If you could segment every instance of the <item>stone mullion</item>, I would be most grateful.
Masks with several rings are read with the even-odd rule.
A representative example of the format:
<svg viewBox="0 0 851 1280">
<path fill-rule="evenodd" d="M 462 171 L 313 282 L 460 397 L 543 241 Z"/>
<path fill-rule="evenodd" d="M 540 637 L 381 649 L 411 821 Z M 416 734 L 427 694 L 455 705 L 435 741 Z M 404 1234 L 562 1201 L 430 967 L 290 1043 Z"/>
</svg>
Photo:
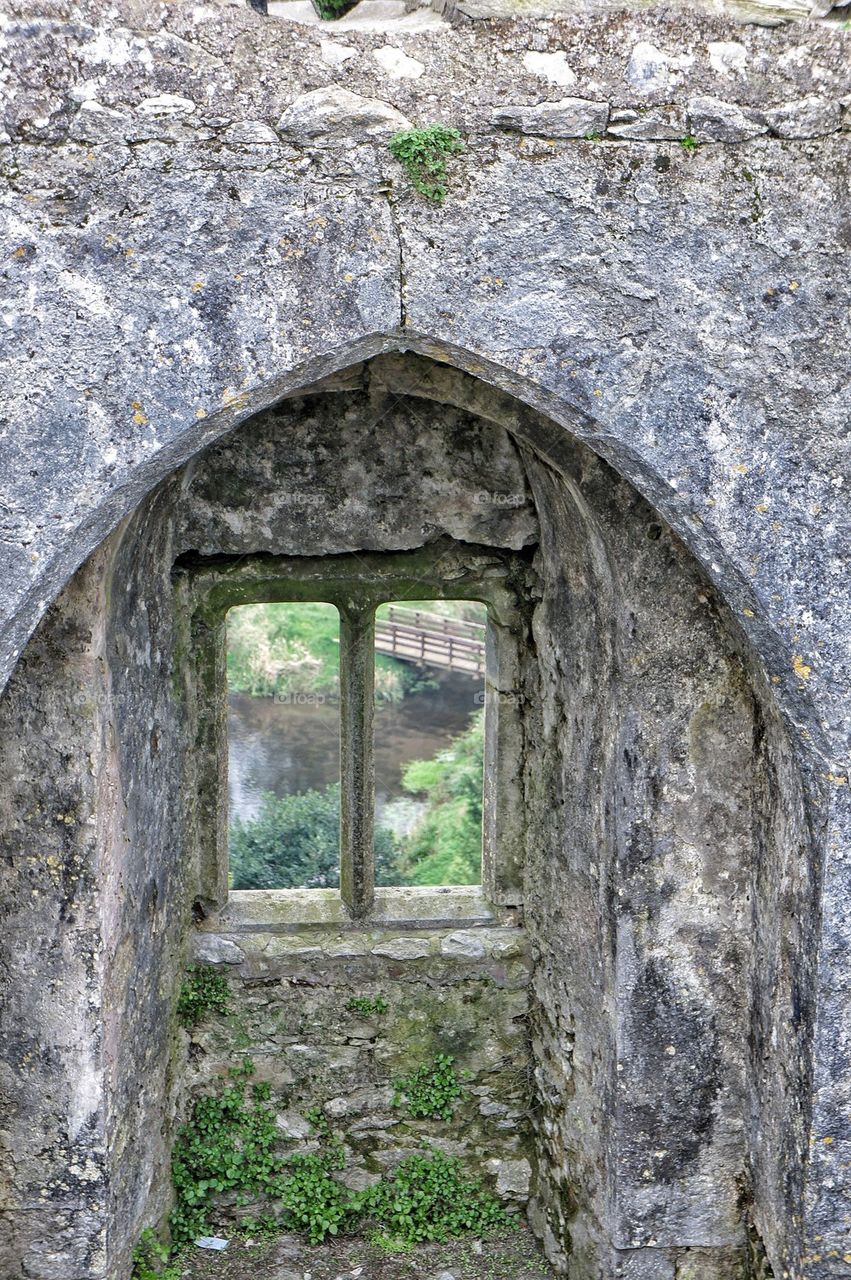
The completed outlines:
<svg viewBox="0 0 851 1280">
<path fill-rule="evenodd" d="M 363 917 L 371 911 L 374 900 L 375 878 L 373 838 L 374 823 L 373 711 L 374 699 L 374 611 L 372 607 L 360 608 L 340 604 L 341 768 L 341 806 L 340 837 L 341 867 L 340 882 L 343 901 L 353 917 Z"/>
</svg>

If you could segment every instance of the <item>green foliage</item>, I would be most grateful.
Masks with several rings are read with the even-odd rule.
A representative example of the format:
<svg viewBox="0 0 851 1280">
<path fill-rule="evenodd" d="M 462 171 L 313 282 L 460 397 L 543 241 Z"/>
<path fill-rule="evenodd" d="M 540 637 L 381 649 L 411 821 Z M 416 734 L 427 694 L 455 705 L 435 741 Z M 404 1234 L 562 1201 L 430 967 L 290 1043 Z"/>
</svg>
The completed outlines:
<svg viewBox="0 0 851 1280">
<path fill-rule="evenodd" d="M 422 195 L 438 204 L 443 204 L 446 195 L 447 157 L 464 150 L 464 145 L 456 129 L 435 123 L 424 128 L 416 128 L 396 133 L 390 140 L 389 147 L 392 154 L 404 167 L 415 189 Z"/>
<path fill-rule="evenodd" d="M 278 1134 L 273 1110 L 267 1105 L 270 1093 L 269 1085 L 255 1084 L 246 1097 L 248 1082 L 253 1073 L 253 1063 L 247 1057 L 243 1065 L 230 1071 L 229 1080 L 219 1094 L 195 1099 L 189 1120 L 178 1131 L 172 1157 L 172 1178 L 176 1195 L 176 1202 L 170 1218 L 172 1237 L 178 1246 L 212 1232 L 213 1197 L 218 1193 L 234 1191 L 256 1195 L 278 1193 L 281 1181 L 282 1160 L 273 1150 Z"/>
<path fill-rule="evenodd" d="M 241 606 L 230 611 L 227 624 L 228 640 L 227 670 L 229 690 L 255 695 L 274 696 L 319 694 L 336 696 L 339 690 L 339 616 L 335 607 L 321 602 L 304 603 L 275 603 Z"/>
<path fill-rule="evenodd" d="M 280 1138 L 270 1100 L 270 1085 L 250 1082 L 254 1069 L 249 1058 L 242 1065 L 231 1070 L 217 1094 L 196 1098 L 188 1121 L 179 1129 L 171 1160 L 175 1202 L 170 1221 L 172 1239 L 177 1250 L 216 1229 L 216 1196 L 235 1192 L 237 1206 L 248 1196 L 267 1199 L 277 1209 L 243 1221 L 238 1233 L 245 1236 L 270 1237 L 286 1229 L 299 1230 L 313 1244 L 371 1223 L 381 1231 L 372 1239 L 388 1252 L 402 1252 L 418 1241 L 443 1241 L 472 1230 L 480 1234 L 505 1225 L 509 1221 L 496 1200 L 483 1190 L 479 1181 L 464 1174 L 459 1161 L 432 1150 L 408 1158 L 371 1189 L 353 1194 L 332 1177 L 345 1166 L 345 1153 L 321 1107 L 311 1108 L 306 1114 L 320 1142 L 319 1152 L 285 1158 L 274 1150 Z M 411 1115 L 450 1117 L 460 1088 L 451 1057 L 442 1055 L 397 1083 L 397 1089 L 406 1093 Z M 144 1232 L 133 1255 L 133 1280 L 177 1280 L 181 1269 L 176 1263 L 162 1271 L 170 1253 L 150 1230 Z"/>
<path fill-rule="evenodd" d="M 229 691 L 318 704 L 336 700 L 339 695 L 339 616 L 335 607 L 321 602 L 240 605 L 229 612 L 227 626 L 227 674 Z M 397 702 L 408 694 L 435 683 L 410 666 L 387 655 L 376 655 L 375 697 L 377 702 Z"/>
<path fill-rule="evenodd" d="M 470 1232 L 485 1234 L 509 1224 L 510 1219 L 494 1197 L 482 1189 L 480 1180 L 464 1175 L 459 1160 L 444 1155 L 438 1151 L 431 1151 L 424 1155 L 413 1155 L 404 1160 L 375 1186 L 360 1194 L 358 1208 L 362 1217 L 380 1224 L 386 1240 L 408 1244 L 424 1241 L 443 1242 Z"/>
<path fill-rule="evenodd" d="M 361 1015 L 366 1017 L 385 1014 L 389 1007 L 388 1003 L 381 995 L 373 998 L 365 997 L 351 997 L 347 1002 L 345 1007 L 347 1011 Z"/>
<path fill-rule="evenodd" d="M 170 1255 L 170 1249 L 160 1241 L 152 1228 L 147 1228 L 142 1232 L 137 1244 L 132 1253 L 132 1273 L 131 1280 L 179 1280 L 183 1270 L 182 1263 L 177 1259 L 171 1266 L 167 1265 Z"/>
<path fill-rule="evenodd" d="M 321 790 L 312 790 L 280 798 L 264 792 L 257 817 L 249 820 L 234 819 L 229 835 L 229 855 L 233 889 L 301 888 L 338 887 L 339 876 L 340 788 L 335 784 Z M 380 868 L 394 867 L 398 854 L 397 838 L 389 829 L 378 827 L 375 833 L 376 862 Z"/>
<path fill-rule="evenodd" d="M 473 717 L 469 729 L 454 738 L 448 748 L 429 760 L 410 761 L 403 771 L 403 787 L 411 793 L 425 795 L 428 806 L 414 829 L 400 847 L 398 868 L 402 882 L 419 885 L 478 884 L 481 877 L 483 764 L 484 758 L 484 714 L 482 710 Z"/>
<path fill-rule="evenodd" d="M 461 1092 L 461 1087 L 454 1065 L 454 1059 L 448 1055 L 439 1054 L 434 1057 L 431 1063 L 423 1064 L 408 1075 L 394 1081 L 395 1093 L 392 1105 L 400 1106 L 403 1094 L 407 1101 L 408 1113 L 414 1118 L 436 1117 L 445 1120 L 451 1119 L 455 1103 Z"/>
<path fill-rule="evenodd" d="M 208 1012 L 224 1014 L 229 1013 L 230 1003 L 230 990 L 223 974 L 210 965 L 197 965 L 189 969 L 177 1002 L 177 1015 L 181 1025 L 188 1029 L 197 1025 Z"/>
<path fill-rule="evenodd" d="M 329 21 L 337 20 L 354 7 L 358 0 L 315 0 L 315 4 L 319 17 L 324 20 Z"/>
<path fill-rule="evenodd" d="M 304 1233 L 311 1244 L 320 1244 L 328 1235 L 335 1236 L 348 1223 L 352 1212 L 351 1194 L 331 1177 L 331 1170 L 338 1166 L 327 1153 L 293 1156 L 287 1163 L 287 1175 L 281 1188 L 281 1202 L 292 1226 Z"/>
<path fill-rule="evenodd" d="M 698 148 L 699 144 L 697 140 L 693 135 L 688 134 L 679 140 L 679 144 L 686 152 L 693 152 Z"/>
<path fill-rule="evenodd" d="M 246 1217 L 242 1219 L 238 1227 L 232 1233 L 243 1238 L 259 1240 L 274 1239 L 280 1235 L 282 1230 L 282 1221 L 272 1213 L 262 1213 L 257 1217 Z"/>
<path fill-rule="evenodd" d="M 590 131 L 584 135 L 584 140 L 594 142 L 598 142 L 602 141 L 602 134 L 598 131 Z"/>
<path fill-rule="evenodd" d="M 414 1243 L 403 1239 L 397 1236 L 390 1236 L 383 1232 L 375 1230 L 370 1236 L 370 1243 L 384 1254 L 391 1256 L 410 1253 L 414 1248 Z"/>
</svg>

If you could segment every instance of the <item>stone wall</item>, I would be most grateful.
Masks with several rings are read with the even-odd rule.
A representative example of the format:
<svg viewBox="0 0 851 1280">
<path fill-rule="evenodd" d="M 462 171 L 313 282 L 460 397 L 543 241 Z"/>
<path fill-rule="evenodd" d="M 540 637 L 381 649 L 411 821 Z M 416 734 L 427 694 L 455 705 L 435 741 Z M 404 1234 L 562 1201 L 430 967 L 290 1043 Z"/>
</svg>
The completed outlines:
<svg viewBox="0 0 851 1280">
<path fill-rule="evenodd" d="M 525 1207 L 535 1158 L 530 1132 L 529 985 L 531 963 L 524 931 L 517 927 L 335 929 L 320 925 L 294 933 L 248 925 L 251 894 L 242 894 L 237 919 L 224 917 L 195 936 L 196 955 L 227 965 L 233 1012 L 227 1017 L 211 1016 L 190 1037 L 185 1088 L 191 1098 L 249 1055 L 255 1064 L 257 1079 L 270 1082 L 285 1154 L 317 1149 L 306 1112 L 320 1106 L 346 1150 L 346 1168 L 337 1176 L 353 1190 L 363 1189 L 405 1156 L 430 1145 L 462 1160 L 515 1209 Z M 393 1106 L 394 1080 L 432 1062 L 436 1054 L 451 1056 L 463 1087 L 451 1120 L 411 1119 L 404 1104 Z M 365 1015 L 346 1007 L 351 998 L 386 1000 L 385 1013 Z"/>
<path fill-rule="evenodd" d="M 79 579 L 94 588 L 83 638 L 101 645 L 103 691 L 96 717 L 55 728 L 69 759 L 82 758 L 101 733 L 111 744 L 97 805 L 92 853 L 103 887 L 102 1057 L 93 1119 L 111 1153 L 102 1161 L 109 1208 L 93 1218 L 93 1234 L 111 1229 L 107 1257 L 80 1259 L 78 1280 L 123 1280 L 130 1246 L 143 1225 L 162 1220 L 169 1203 L 168 1152 L 175 1125 L 195 1095 L 248 1052 L 272 1087 L 286 1138 L 306 1143 L 305 1112 L 320 1104 L 351 1151 L 349 1176 L 362 1182 L 424 1138 L 436 1139 L 486 1173 L 518 1207 L 531 1191 L 530 1216 L 556 1266 L 577 1280 L 622 1274 L 726 1280 L 746 1265 L 745 1199 L 772 1256 L 790 1256 L 789 1187 L 800 1195 L 806 1127 L 803 1094 L 779 1087 L 765 1061 L 799 1070 L 814 1012 L 794 936 L 753 927 L 782 900 L 804 931 L 814 904 L 810 878 L 788 872 L 802 817 L 785 735 L 733 617 L 660 515 L 583 444 L 554 439 L 549 420 L 457 373 L 412 356 L 383 358 L 255 420 L 162 484 Z M 514 760 L 525 827 L 525 931 L 493 920 L 484 902 L 381 902 L 372 925 L 346 926 L 345 912 L 306 900 L 301 918 L 262 895 L 240 895 L 193 932 L 192 907 L 200 892 L 193 830 L 212 815 L 197 801 L 197 751 L 218 749 L 195 731 L 204 701 L 224 694 L 197 686 L 188 673 L 189 603 L 174 561 L 190 552 L 213 576 L 244 556 L 405 549 L 449 535 L 535 555 L 518 611 L 519 683 L 499 692 L 521 708 Z M 393 1079 L 445 1049 L 473 1074 L 454 1125 L 412 1125 L 391 1104 Z M 188 1044 L 175 1032 L 174 1007 L 190 937 L 199 955 L 232 960 L 233 1015 L 204 1025 Z M 5 704 L 37 751 L 27 720 L 36 705 L 25 663 Z M 347 998 L 381 993 L 389 1011 L 371 1024 L 340 1018 Z M 26 1243 L 9 1259 L 54 1280 Z M 73 604 L 76 585 L 55 612 L 57 627 Z M 772 1122 L 779 1106 L 790 1121 L 782 1131 Z"/>
<path fill-rule="evenodd" d="M 171 637 L 170 557 L 180 550 L 282 546 L 296 526 L 274 497 L 271 466 L 286 471 L 288 415 L 247 465 L 232 520 L 203 489 L 208 449 L 269 405 L 334 385 L 371 401 L 362 363 L 384 355 L 383 387 L 454 406 L 439 452 L 469 434 L 471 413 L 507 431 L 492 454 L 494 484 L 524 476 L 524 509 L 480 519 L 473 468 L 437 467 L 434 493 L 410 471 L 365 509 L 301 522 L 317 547 L 415 545 L 435 532 L 533 547 L 532 478 L 541 522 L 541 599 L 525 668 L 530 881 L 526 923 L 535 958 L 540 1165 L 540 1227 L 576 1276 L 661 1274 L 719 1265 L 731 1219 L 734 1169 L 775 1272 L 803 1280 L 833 1280 L 847 1265 L 849 1061 L 848 581 L 846 558 L 848 32 L 834 21 L 754 28 L 721 15 L 657 10 L 496 19 L 463 21 L 393 38 L 368 30 L 332 36 L 238 7 L 115 3 L 107 23 L 98 0 L 8 0 L 0 23 L 5 56 L 0 200 L 10 248 L 4 262 L 0 652 L 4 677 L 24 654 L 1 710 L 7 1052 L 3 1067 L 8 1274 L 121 1280 L 136 1229 L 163 1208 L 175 1045 L 162 1014 L 172 1007 L 191 910 L 172 814 L 186 695 Z M 433 118 L 464 133 L 443 207 L 423 202 L 386 148 L 394 129 Z M 164 480 L 173 475 L 196 507 L 165 532 L 176 497 L 133 523 L 139 542 L 104 543 Z M 352 432 L 367 454 L 381 442 L 341 414 L 338 440 L 327 418 L 315 429 L 356 479 L 359 459 L 342 442 Z M 671 1064 L 694 1038 L 713 1064 L 688 1092 Z M 154 1050 L 137 1124 L 118 1134 L 148 1037 Z M 418 457 L 414 423 L 384 423 Z M 250 504 L 253 485 L 275 511 L 267 529 Z M 643 1112 L 637 1072 L 657 1086 Z M 128 1159 L 106 1156 L 112 1128 Z M 658 1122 L 677 1143 L 650 1143 Z M 134 1136 L 157 1113 L 148 1146 Z"/>
</svg>

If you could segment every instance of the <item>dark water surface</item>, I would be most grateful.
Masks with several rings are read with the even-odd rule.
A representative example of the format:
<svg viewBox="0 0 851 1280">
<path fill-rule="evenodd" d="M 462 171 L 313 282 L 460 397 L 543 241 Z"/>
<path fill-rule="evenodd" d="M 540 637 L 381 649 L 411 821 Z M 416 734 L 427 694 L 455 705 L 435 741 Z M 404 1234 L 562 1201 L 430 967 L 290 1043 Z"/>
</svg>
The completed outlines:
<svg viewBox="0 0 851 1280">
<path fill-rule="evenodd" d="M 279 797 L 339 782 L 339 705 L 306 697 L 292 702 L 232 693 L 228 698 L 229 790 L 230 817 L 249 819 L 258 812 L 262 791 L 270 791 Z M 429 758 L 445 747 L 451 737 L 465 730 L 473 713 L 481 707 L 482 681 L 453 671 L 434 674 L 438 687 L 410 695 L 400 702 L 376 707 L 375 720 L 376 809 L 379 814 L 386 804 L 402 795 L 401 768 L 412 759 Z"/>
</svg>

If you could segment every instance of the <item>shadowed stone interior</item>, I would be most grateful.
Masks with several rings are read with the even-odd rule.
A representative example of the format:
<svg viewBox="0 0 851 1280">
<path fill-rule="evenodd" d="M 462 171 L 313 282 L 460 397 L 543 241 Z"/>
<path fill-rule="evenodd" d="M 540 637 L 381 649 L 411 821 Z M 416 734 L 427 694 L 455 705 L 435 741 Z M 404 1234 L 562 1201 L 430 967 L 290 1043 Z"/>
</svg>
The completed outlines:
<svg viewBox="0 0 851 1280">
<path fill-rule="evenodd" d="M 801 931 L 815 906 L 795 769 L 768 691 L 735 621 L 664 520 L 585 445 L 562 438 L 555 457 L 547 420 L 527 412 L 517 432 L 510 401 L 416 356 L 381 357 L 255 418 L 163 482 L 76 575 L 33 639 L 2 703 L 2 786 L 19 851 L 6 863 L 5 939 L 43 934 L 61 889 L 69 956 L 48 986 L 29 945 L 11 947 L 4 963 L 23 1004 L 6 1043 L 6 1071 L 20 1081 L 19 1103 L 7 1124 L 13 1171 L 5 1265 L 40 1277 L 120 1275 L 138 1231 L 169 1208 L 168 1143 L 193 1091 L 249 1051 L 295 1125 L 312 1103 L 330 1102 L 336 1125 L 360 1110 L 357 1091 L 343 1107 L 344 1078 L 365 1090 L 354 1177 L 367 1177 L 411 1145 L 411 1130 L 388 1108 L 390 1082 L 420 1045 L 417 1026 L 474 1072 L 470 1120 L 449 1144 L 525 1203 L 553 1263 L 578 1279 L 646 1265 L 718 1280 L 745 1273 L 749 1198 L 759 1198 L 763 1232 L 778 1249 L 788 1228 L 783 1201 L 805 1155 L 804 1103 L 788 1079 L 765 1071 L 760 1044 L 770 1036 L 791 1066 L 812 1015 L 791 922 Z M 524 813 L 523 911 L 496 912 L 470 898 L 469 919 L 441 924 L 441 894 L 394 892 L 394 920 L 353 934 L 339 908 L 279 913 L 274 895 L 239 895 L 238 917 L 211 915 L 193 931 L 192 901 L 204 896 L 197 827 L 211 822 L 197 770 L 223 768 L 221 742 L 202 729 L 225 684 L 193 678 L 189 654 L 204 623 L 191 617 L 191 591 L 173 566 L 199 556 L 208 585 L 246 555 L 322 557 L 357 552 L 364 591 L 375 552 L 413 551 L 444 540 L 446 573 L 468 546 L 486 575 L 488 546 L 522 556 L 514 687 L 499 690 L 521 707 L 519 732 L 505 747 Z M 191 1038 L 176 1029 L 172 1009 L 191 937 L 197 954 L 227 966 L 237 1012 Z M 392 1007 L 385 1028 L 339 1029 L 340 992 L 385 991 Z M 63 1213 L 70 1224 L 61 1262 L 50 1260 L 42 1240 Z M 70 1098 L 83 1070 L 91 1083 L 72 1129 Z M 781 1104 L 789 1124 L 766 1144 L 765 1117 Z M 754 928 L 763 914 L 788 913 L 788 929 Z M 35 1123 L 51 1154 L 26 1157 Z M 48 1208 L 34 1189 L 48 1170 Z M 40 1087 L 44 1069 L 59 1074 L 48 1094 Z M 502 961 L 528 954 L 529 973 Z M 93 1009 L 91 1026 L 74 1018 L 78 1006 Z M 300 976 L 307 961 L 313 974 L 303 995 Z M 794 1002 L 797 1026 L 780 1015 Z"/>
</svg>

